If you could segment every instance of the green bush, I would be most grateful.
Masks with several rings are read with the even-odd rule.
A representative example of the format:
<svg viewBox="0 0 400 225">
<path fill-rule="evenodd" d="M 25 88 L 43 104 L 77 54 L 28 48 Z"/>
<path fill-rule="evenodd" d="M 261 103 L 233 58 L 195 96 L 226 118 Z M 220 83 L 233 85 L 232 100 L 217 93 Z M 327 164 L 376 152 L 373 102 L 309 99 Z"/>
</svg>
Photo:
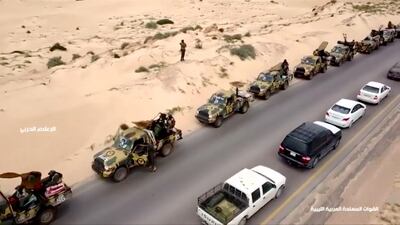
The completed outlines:
<svg viewBox="0 0 400 225">
<path fill-rule="evenodd" d="M 145 67 L 144 66 L 140 66 L 139 68 L 135 70 L 136 73 L 149 72 L 149 70 Z"/>
<path fill-rule="evenodd" d="M 168 19 L 161 19 L 156 22 L 158 25 L 174 24 L 174 22 L 172 20 Z"/>
<path fill-rule="evenodd" d="M 242 60 L 244 60 L 250 57 L 250 58 L 255 59 L 256 56 L 255 49 L 252 45 L 246 44 L 244 45 L 242 45 L 239 47 L 234 48 L 230 49 L 230 51 L 231 55 L 235 55 L 239 57 Z"/>
<path fill-rule="evenodd" d="M 58 57 L 54 57 L 50 58 L 47 64 L 47 66 L 49 69 L 56 66 L 65 65 L 65 62 L 62 61 L 61 56 L 56 56 Z"/>
<path fill-rule="evenodd" d="M 158 27 L 157 23 L 156 23 L 152 21 L 150 22 L 149 22 L 145 24 L 145 28 L 152 29 L 156 29 Z"/>
<path fill-rule="evenodd" d="M 229 43 L 232 43 L 236 41 L 241 41 L 242 39 L 242 35 L 240 34 L 235 34 L 233 35 L 225 35 L 223 36 L 225 41 Z"/>
</svg>

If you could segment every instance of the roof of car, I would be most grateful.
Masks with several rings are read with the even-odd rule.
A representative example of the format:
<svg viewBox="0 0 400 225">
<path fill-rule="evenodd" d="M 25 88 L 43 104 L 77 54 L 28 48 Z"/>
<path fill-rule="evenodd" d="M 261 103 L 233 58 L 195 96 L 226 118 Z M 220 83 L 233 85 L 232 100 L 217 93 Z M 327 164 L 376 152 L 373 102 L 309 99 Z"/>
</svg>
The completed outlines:
<svg viewBox="0 0 400 225">
<path fill-rule="evenodd" d="M 337 103 L 336 101 L 336 105 L 342 106 L 347 108 L 351 108 L 350 109 L 354 107 L 357 104 L 361 104 L 358 102 L 353 100 L 345 99 L 340 99 Z"/>
<path fill-rule="evenodd" d="M 304 142 L 307 143 L 311 142 L 318 134 L 328 129 L 324 127 L 319 125 L 312 122 L 305 122 L 295 129 L 288 135 L 296 138 L 299 139 Z"/>
<path fill-rule="evenodd" d="M 252 170 L 245 168 L 240 171 L 231 177 L 227 180 L 225 182 L 245 193 L 250 193 L 254 191 L 256 189 L 262 186 L 267 180 L 267 178 Z"/>
<path fill-rule="evenodd" d="M 370 83 L 369 81 L 366 85 L 373 87 L 380 88 L 386 85 L 383 84 L 378 82 L 372 81 Z"/>
<path fill-rule="evenodd" d="M 303 59 L 310 58 L 315 59 L 313 60 L 318 60 L 319 58 L 319 56 L 312 55 L 308 55 L 308 56 L 303 57 Z"/>
<path fill-rule="evenodd" d="M 324 122 L 318 121 L 314 121 L 314 124 L 316 124 L 325 128 L 329 130 L 334 134 L 338 133 L 341 130 L 335 126 Z"/>
</svg>

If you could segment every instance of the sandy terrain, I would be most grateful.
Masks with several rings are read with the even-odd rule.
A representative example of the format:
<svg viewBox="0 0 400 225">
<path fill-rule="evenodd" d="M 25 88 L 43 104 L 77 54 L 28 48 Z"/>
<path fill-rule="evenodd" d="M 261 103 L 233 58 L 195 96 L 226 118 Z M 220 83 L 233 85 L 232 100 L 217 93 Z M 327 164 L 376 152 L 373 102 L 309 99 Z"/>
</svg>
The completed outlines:
<svg viewBox="0 0 400 225">
<path fill-rule="evenodd" d="M 387 147 L 384 154 L 378 154 L 378 156 L 368 163 L 355 179 L 353 179 L 345 189 L 341 197 L 345 200 L 340 205 L 350 207 L 369 207 L 372 211 L 356 212 L 334 212 L 324 224 L 400 224 L 400 174 L 398 162 L 400 161 L 400 137 L 392 141 Z"/>
<path fill-rule="evenodd" d="M 391 8 L 390 13 L 373 10 L 375 6 L 369 6 L 370 13 L 357 9 L 345 0 L 330 1 L 310 0 L 303 1 L 291 0 L 266 1 L 262 0 L 177 0 L 173 1 L 161 0 L 118 0 L 110 1 L 88 0 L 0 0 L 0 115 L 2 150 L 3 155 L 0 159 L 0 171 L 23 172 L 33 170 L 45 172 L 52 168 L 62 171 L 69 183 L 75 183 L 91 176 L 90 162 L 92 155 L 102 147 L 107 136 L 113 134 L 120 123 L 151 118 L 160 111 L 173 110 L 177 118 L 177 127 L 182 128 L 186 134 L 201 126 L 194 118 L 195 108 L 204 102 L 212 92 L 221 88 L 228 88 L 231 81 L 237 80 L 249 82 L 261 71 L 287 58 L 292 68 L 302 56 L 311 53 L 324 39 L 330 42 L 329 48 L 347 32 L 350 39 L 360 40 L 373 28 L 396 19 Z M 223 39 L 226 34 L 243 34 L 242 43 L 253 45 L 256 50 L 256 58 L 243 61 L 229 53 L 229 46 L 238 45 L 242 42 L 228 43 Z M 171 19 L 175 24 L 159 26 L 155 29 L 146 28 L 146 23 L 165 18 Z M 179 62 L 179 41 L 184 38 L 188 45 L 186 62 Z M 160 40 L 147 39 L 159 32 L 164 33 L 177 31 L 176 35 Z M 48 69 L 47 64 L 50 58 L 59 56 L 65 64 Z M 67 51 L 56 50 L 51 52 L 49 48 L 58 41 Z M 140 66 L 153 67 L 147 72 L 135 73 Z M 203 27 L 193 31 L 181 32 L 182 27 Z M 9 190 L 12 182 L 2 182 L 2 190 Z M 202 49 L 195 48 L 197 38 L 202 41 Z M 389 1 L 376 1 L 384 9 Z M 366 4 L 363 0 L 353 5 Z"/>
</svg>

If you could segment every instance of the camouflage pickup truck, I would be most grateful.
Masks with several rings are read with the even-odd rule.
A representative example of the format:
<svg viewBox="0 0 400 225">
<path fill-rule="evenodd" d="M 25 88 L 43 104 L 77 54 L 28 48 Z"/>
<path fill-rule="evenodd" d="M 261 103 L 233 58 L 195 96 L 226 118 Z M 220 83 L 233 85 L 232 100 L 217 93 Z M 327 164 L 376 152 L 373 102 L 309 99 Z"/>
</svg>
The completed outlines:
<svg viewBox="0 0 400 225">
<path fill-rule="evenodd" d="M 356 53 L 354 49 L 354 43 L 351 47 L 351 42 L 344 42 L 338 41 L 338 44 L 333 47 L 330 53 L 330 65 L 335 66 L 339 66 L 343 64 L 343 63 L 347 61 L 351 61 L 354 57 L 355 53 Z"/>
<path fill-rule="evenodd" d="M 319 48 L 314 51 L 312 55 L 304 57 L 301 59 L 301 63 L 296 66 L 294 70 L 294 76 L 300 78 L 298 77 L 305 78 L 311 80 L 316 74 L 321 73 L 325 73 L 327 70 L 329 53 L 325 51 L 326 46 L 327 48 L 328 42 L 323 41 L 320 45 Z"/>
<path fill-rule="evenodd" d="M 269 70 L 265 72 L 260 73 L 256 80 L 250 84 L 248 91 L 256 96 L 261 97 L 265 100 L 269 98 L 271 94 L 278 92 L 280 90 L 286 90 L 289 85 L 289 78 L 282 68 L 280 63 Z"/>
<path fill-rule="evenodd" d="M 149 161 L 149 148 L 153 148 L 157 154 L 166 157 L 172 153 L 175 143 L 182 138 L 182 131 L 174 127 L 175 123 L 172 115 L 162 116 L 167 114 L 159 114 L 154 120 L 135 122 L 133 126 L 129 126 L 126 124 L 121 124 L 113 138 L 113 145 L 95 154 L 92 164 L 92 169 L 102 177 L 105 178 L 111 178 L 116 182 L 120 182 L 126 178 L 130 169 L 137 167 L 144 167 L 148 165 Z"/>
<path fill-rule="evenodd" d="M 202 123 L 211 124 L 215 127 L 220 127 L 225 119 L 231 116 L 237 112 L 242 113 L 242 114 L 247 112 L 250 106 L 249 102 L 250 96 L 246 96 L 237 89 L 235 90 L 231 89 L 229 90 L 222 90 L 215 93 L 209 98 L 208 103 L 198 108 L 195 117 Z"/>
<path fill-rule="evenodd" d="M 362 42 L 357 42 L 356 45 L 357 52 L 365 54 L 369 54 L 375 50 L 379 49 L 380 45 L 380 40 L 379 42 L 380 37 L 379 36 L 371 37 L 373 36 L 368 36 L 361 41 Z"/>
</svg>

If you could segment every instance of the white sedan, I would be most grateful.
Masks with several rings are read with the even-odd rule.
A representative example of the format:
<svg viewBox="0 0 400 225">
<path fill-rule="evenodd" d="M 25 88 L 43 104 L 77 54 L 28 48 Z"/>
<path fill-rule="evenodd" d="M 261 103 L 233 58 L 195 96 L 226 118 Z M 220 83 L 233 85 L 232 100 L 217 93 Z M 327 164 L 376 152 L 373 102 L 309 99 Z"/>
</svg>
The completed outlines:
<svg viewBox="0 0 400 225">
<path fill-rule="evenodd" d="M 353 124 L 355 122 L 365 114 L 366 106 L 365 104 L 353 100 L 345 99 L 341 99 L 329 109 L 326 113 L 325 117 L 325 121 L 334 125 L 344 128 L 351 127 Z"/>
<path fill-rule="evenodd" d="M 357 99 L 366 102 L 370 103 L 377 104 L 382 100 L 388 96 L 391 90 L 392 89 L 388 86 L 384 84 L 377 82 L 372 81 L 364 85 L 357 96 Z"/>
</svg>

